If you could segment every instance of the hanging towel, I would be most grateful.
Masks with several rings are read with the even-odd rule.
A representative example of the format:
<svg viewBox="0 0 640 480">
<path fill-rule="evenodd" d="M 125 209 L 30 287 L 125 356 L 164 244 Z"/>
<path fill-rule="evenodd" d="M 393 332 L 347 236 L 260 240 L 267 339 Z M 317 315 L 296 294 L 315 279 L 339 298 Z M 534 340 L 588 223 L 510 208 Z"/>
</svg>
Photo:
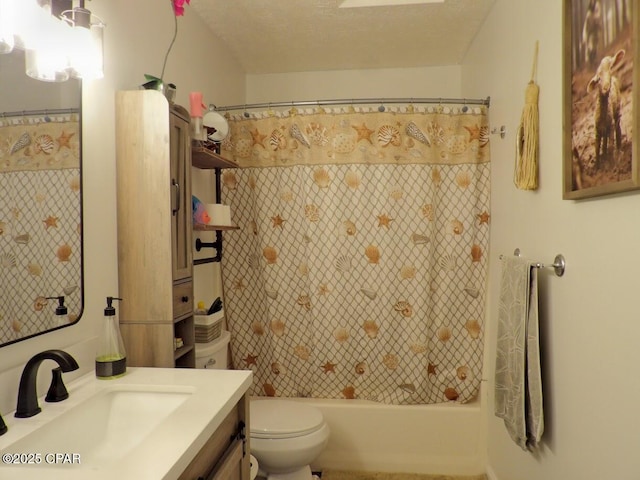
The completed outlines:
<svg viewBox="0 0 640 480">
<path fill-rule="evenodd" d="M 505 256 L 502 261 L 502 276 L 501 280 L 495 382 L 495 415 L 503 419 L 507 430 L 513 440 L 524 450 L 537 446 L 544 428 L 539 342 L 537 268 L 529 261 L 521 257 L 513 256 Z"/>
</svg>

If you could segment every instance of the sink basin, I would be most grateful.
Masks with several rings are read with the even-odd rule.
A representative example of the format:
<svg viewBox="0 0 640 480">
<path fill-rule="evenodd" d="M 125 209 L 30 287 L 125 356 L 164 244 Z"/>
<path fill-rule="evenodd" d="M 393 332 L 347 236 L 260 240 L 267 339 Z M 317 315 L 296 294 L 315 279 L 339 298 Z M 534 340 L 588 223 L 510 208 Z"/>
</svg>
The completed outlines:
<svg viewBox="0 0 640 480">
<path fill-rule="evenodd" d="M 55 452 L 73 452 L 79 454 L 84 465 L 101 465 L 118 460 L 138 445 L 165 419 L 191 396 L 191 389 L 168 386 L 152 388 L 145 386 L 116 386 L 104 390 L 86 400 L 76 407 L 62 414 L 42 427 L 13 444 L 11 449 L 13 453 L 49 452 L 55 444 Z"/>
<path fill-rule="evenodd" d="M 48 403 L 39 397 L 41 413 L 30 418 L 15 418 L 12 413 L 3 415 L 9 429 L 0 439 L 0 451 L 14 461 L 0 461 L 0 479 L 19 478 L 23 480 L 103 480 L 143 478 L 158 480 L 173 480 L 179 477 L 250 387 L 252 380 L 251 371 L 130 367 L 125 376 L 107 381 L 96 379 L 93 371 L 68 383 L 69 398 L 59 403 Z M 29 463 L 29 454 L 36 455 L 39 461 Z M 68 454 L 59 460 L 57 454 Z"/>
</svg>

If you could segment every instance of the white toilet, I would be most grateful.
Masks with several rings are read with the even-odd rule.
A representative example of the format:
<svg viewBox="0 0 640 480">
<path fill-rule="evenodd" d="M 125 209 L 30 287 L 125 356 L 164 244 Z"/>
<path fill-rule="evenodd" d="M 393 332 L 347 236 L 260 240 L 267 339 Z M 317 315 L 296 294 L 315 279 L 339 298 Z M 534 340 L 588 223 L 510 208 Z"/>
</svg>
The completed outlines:
<svg viewBox="0 0 640 480">
<path fill-rule="evenodd" d="M 322 413 L 316 408 L 301 402 L 269 399 L 255 399 L 250 402 L 250 439 L 251 453 L 256 457 L 261 470 L 266 474 L 269 480 L 312 480 L 310 465 L 324 449 L 329 439 L 329 428 L 325 422 Z"/>
</svg>

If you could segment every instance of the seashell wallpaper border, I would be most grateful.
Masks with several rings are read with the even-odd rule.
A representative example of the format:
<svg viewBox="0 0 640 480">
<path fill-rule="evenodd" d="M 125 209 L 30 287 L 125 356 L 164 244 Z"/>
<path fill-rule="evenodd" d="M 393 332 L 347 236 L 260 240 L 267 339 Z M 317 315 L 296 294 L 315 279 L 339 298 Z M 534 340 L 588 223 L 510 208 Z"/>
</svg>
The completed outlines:
<svg viewBox="0 0 640 480">
<path fill-rule="evenodd" d="M 464 114 L 460 108 L 434 106 L 423 110 L 434 112 L 418 114 L 397 109 L 381 112 L 360 108 L 361 113 L 340 113 L 356 108 L 334 109 L 329 113 L 314 113 L 304 114 L 299 111 L 246 117 L 237 115 L 227 115 L 230 121 L 230 133 L 222 143 L 221 152 L 224 157 L 233 159 L 242 167 L 263 167 L 296 165 L 302 163 L 307 165 L 356 164 L 416 164 L 447 165 L 488 163 L 490 159 L 489 144 L 489 128 L 482 108 L 468 109 Z"/>
<path fill-rule="evenodd" d="M 0 173 L 18 171 L 51 170 L 70 168 L 80 168 L 80 130 L 78 114 L 65 114 L 52 116 L 35 116 L 3 117 L 0 121 Z"/>
<path fill-rule="evenodd" d="M 0 122 L 0 190 L 3 196 L 0 206 L 0 337 L 0 343 L 6 343 L 75 321 L 80 315 L 82 307 L 81 263 L 82 257 L 81 220 L 81 177 L 78 115 L 72 115 L 49 117 L 5 117 Z M 59 318 L 54 315 L 57 302 L 46 298 L 50 296 L 65 296 L 65 304 L 68 308 L 68 315 Z"/>
<path fill-rule="evenodd" d="M 225 233 L 222 267 L 226 317 L 232 334 L 232 355 L 235 368 L 248 368 L 254 372 L 253 395 L 359 399 L 398 404 L 468 402 L 477 396 L 481 380 L 485 298 L 490 214 L 490 159 L 487 117 L 481 112 L 446 111 L 431 113 L 385 112 L 303 113 L 230 119 L 231 134 L 223 143 L 223 154 L 234 158 L 242 167 L 222 172 L 222 201 L 231 206 L 232 221 L 242 229 Z"/>
</svg>

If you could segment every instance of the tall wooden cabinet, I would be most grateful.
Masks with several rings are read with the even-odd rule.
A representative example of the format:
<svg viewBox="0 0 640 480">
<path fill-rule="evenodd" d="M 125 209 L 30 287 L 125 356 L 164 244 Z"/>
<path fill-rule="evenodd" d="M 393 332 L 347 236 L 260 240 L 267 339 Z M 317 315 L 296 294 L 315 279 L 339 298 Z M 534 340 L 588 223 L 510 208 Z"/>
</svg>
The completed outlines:
<svg viewBox="0 0 640 480">
<path fill-rule="evenodd" d="M 191 192 L 191 148 L 188 112 L 180 106 L 170 105 L 160 92 L 150 90 L 118 91 L 116 97 L 116 141 L 119 293 L 123 300 L 120 305 L 120 325 L 127 352 L 128 365 L 135 366 L 178 367 L 195 367 L 193 310 Z M 175 338 L 180 338 L 184 346 L 176 346 Z"/>
</svg>

